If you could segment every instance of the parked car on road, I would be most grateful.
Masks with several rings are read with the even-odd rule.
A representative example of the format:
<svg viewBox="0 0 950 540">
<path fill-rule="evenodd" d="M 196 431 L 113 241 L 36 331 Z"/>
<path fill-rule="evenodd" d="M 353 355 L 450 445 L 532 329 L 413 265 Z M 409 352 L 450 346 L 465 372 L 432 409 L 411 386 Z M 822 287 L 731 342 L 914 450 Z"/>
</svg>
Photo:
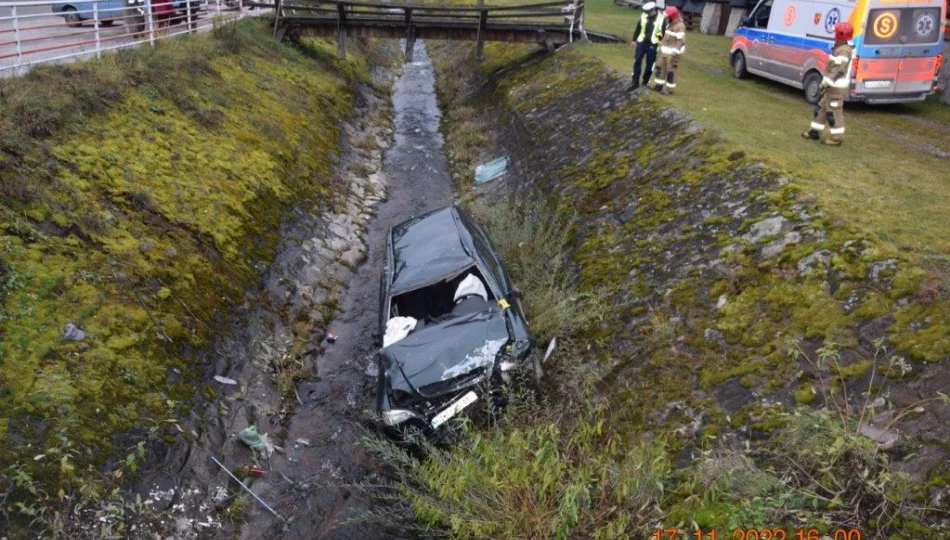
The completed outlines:
<svg viewBox="0 0 950 540">
<path fill-rule="evenodd" d="M 67 25 L 74 27 L 80 26 L 86 21 L 93 21 L 98 14 L 101 27 L 111 27 L 115 22 L 124 20 L 127 26 L 134 27 L 133 31 L 142 32 L 146 31 L 145 0 L 102 0 L 97 2 L 83 0 L 65 4 L 57 4 L 52 6 L 52 11 L 63 16 Z M 190 15 L 193 22 L 198 19 L 201 8 L 205 4 L 205 0 L 171 0 L 174 15 L 170 22 L 174 23 L 187 21 L 190 7 Z M 159 4 L 169 0 L 153 0 L 152 4 Z"/>
<path fill-rule="evenodd" d="M 392 227 L 388 239 L 387 260 L 381 279 L 379 320 L 380 350 L 378 356 L 377 408 L 384 425 L 397 431 L 410 427 L 431 435 L 451 418 L 479 400 L 493 400 L 492 391 L 513 380 L 516 373 L 540 376 L 540 363 L 531 352 L 534 342 L 521 308 L 519 291 L 512 283 L 490 240 L 478 224 L 454 204 Z"/>
<path fill-rule="evenodd" d="M 127 16 L 128 5 L 126 0 L 103 0 L 98 2 L 88 1 L 80 1 L 64 4 L 52 4 L 52 12 L 60 14 L 64 17 L 66 24 L 72 27 L 80 26 L 83 21 L 92 20 L 98 15 L 101 26 L 112 26 L 117 19 Z"/>
</svg>

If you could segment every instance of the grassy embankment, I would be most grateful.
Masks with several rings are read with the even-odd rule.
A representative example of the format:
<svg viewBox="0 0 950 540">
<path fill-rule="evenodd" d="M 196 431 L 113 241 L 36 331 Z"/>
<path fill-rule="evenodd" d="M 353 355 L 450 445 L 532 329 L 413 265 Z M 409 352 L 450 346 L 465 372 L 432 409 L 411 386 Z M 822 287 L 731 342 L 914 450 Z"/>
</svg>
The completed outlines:
<svg viewBox="0 0 950 540">
<path fill-rule="evenodd" d="M 884 106 L 850 105 L 846 108 L 848 137 L 845 147 L 830 149 L 799 138 L 811 118 L 811 107 L 804 100 L 800 90 L 756 77 L 746 80 L 734 79 L 729 62 L 730 37 L 702 35 L 698 31 L 687 34 L 687 52 L 682 59 L 676 95 L 661 98 L 704 124 L 707 129 L 722 136 L 726 143 L 796 178 L 807 191 L 818 195 L 829 211 L 874 234 L 899 249 L 913 253 L 921 263 L 939 275 L 950 290 L 950 167 L 950 107 L 940 104 L 934 96 L 926 103 Z M 614 5 L 611 0 L 587 0 L 586 5 L 586 28 L 612 33 L 629 40 L 641 11 Z M 581 50 L 602 61 L 624 78 L 630 78 L 633 50 L 627 45 L 592 45 L 581 45 Z M 518 4 L 516 0 L 497 1 L 493 3 Z"/>
<path fill-rule="evenodd" d="M 446 148 L 465 187 L 480 151 L 518 151 L 522 169 L 557 217 L 532 205 L 475 209 L 494 237 L 518 282 L 527 281 L 529 320 L 543 318 L 549 330 L 542 338 L 571 336 L 551 367 L 558 400 L 543 407 L 516 408 L 496 429 L 478 431 L 449 453 L 437 451 L 425 463 L 406 462 L 405 493 L 422 521 L 450 529 L 460 537 L 527 538 L 641 538 L 655 525 L 713 528 L 730 536 L 732 527 L 783 528 L 791 538 L 798 526 L 832 533 L 835 527 L 859 527 L 867 538 L 944 537 L 941 513 L 923 509 L 947 482 L 946 470 L 938 465 L 911 481 L 891 461 L 915 461 L 946 433 L 918 433 L 888 451 L 858 433 L 873 421 L 903 428 L 918 415 L 937 415 L 948 406 L 930 383 L 948 354 L 947 298 L 908 257 L 851 220 L 848 213 L 780 178 L 784 172 L 756 165 L 762 154 L 740 152 L 728 131 L 718 138 L 661 109 L 656 98 L 618 102 L 601 69 L 578 50 L 511 70 L 481 86 L 491 73 L 524 56 L 526 48 L 490 45 L 473 94 L 468 48 L 437 47 L 438 92 L 445 108 Z M 563 296 L 610 293 L 614 303 L 605 310 L 578 312 L 586 323 L 567 330 L 547 321 L 547 312 L 530 302 L 548 286 L 533 277 L 550 271 L 546 261 L 569 255 L 578 268 Z M 777 256 L 765 257 L 760 250 L 782 234 L 750 242 L 743 236 L 768 216 L 788 219 L 801 236 Z M 551 222 L 570 230 L 544 254 L 526 238 L 543 238 Z M 525 133 L 496 142 L 490 131 L 509 127 L 513 115 Z M 542 255 L 531 266 L 524 253 Z M 814 253 L 828 257 L 814 266 Z M 800 405 L 827 405 L 822 411 Z"/>
<path fill-rule="evenodd" d="M 50 509 L 102 497 L 113 480 L 138 468 L 147 438 L 182 438 L 174 424 L 198 392 L 213 396 L 214 388 L 204 384 L 199 350 L 215 337 L 216 318 L 243 301 L 245 289 L 258 281 L 259 267 L 273 258 L 282 211 L 295 203 L 318 210 L 333 201 L 332 168 L 339 145 L 339 123 L 353 105 L 353 82 L 368 80 L 368 62 L 357 54 L 340 63 L 331 45 L 315 41 L 299 48 L 275 42 L 257 22 L 246 21 L 200 36 L 190 36 L 105 56 L 101 60 L 35 68 L 23 78 L 0 80 L 0 460 L 0 498 L 7 518 L 55 520 Z M 62 337 L 68 322 L 85 331 L 85 339 L 73 342 Z"/>
<path fill-rule="evenodd" d="M 687 52 L 682 60 L 676 94 L 665 100 L 694 117 L 736 147 L 794 177 L 807 190 L 817 194 L 828 210 L 901 249 L 911 251 L 932 268 L 941 269 L 950 286 L 950 189 L 950 108 L 937 102 L 936 98 L 921 104 L 882 106 L 852 105 L 847 107 L 847 142 L 842 148 L 828 149 L 799 138 L 811 118 L 811 109 L 797 89 L 755 77 L 748 80 L 734 79 L 729 63 L 730 37 L 704 35 L 696 31 L 687 35 Z M 614 5 L 610 0 L 591 0 L 586 3 L 588 27 L 630 37 L 640 11 Z M 629 46 L 591 45 L 582 48 L 627 78 L 631 74 L 632 52 Z"/>
</svg>

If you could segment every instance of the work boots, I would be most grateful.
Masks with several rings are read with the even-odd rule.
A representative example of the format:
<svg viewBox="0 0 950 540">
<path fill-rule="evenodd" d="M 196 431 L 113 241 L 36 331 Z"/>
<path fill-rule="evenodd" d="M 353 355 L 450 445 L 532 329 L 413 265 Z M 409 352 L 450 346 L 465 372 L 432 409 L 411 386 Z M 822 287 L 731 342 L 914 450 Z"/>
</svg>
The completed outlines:
<svg viewBox="0 0 950 540">
<path fill-rule="evenodd" d="M 841 146 L 843 143 L 843 139 L 839 137 L 830 137 L 828 138 L 827 138 L 823 141 L 825 145 L 832 146 Z"/>
<path fill-rule="evenodd" d="M 820 131 L 813 129 L 809 129 L 801 134 L 802 137 L 808 139 L 816 140 L 820 139 Z"/>
</svg>

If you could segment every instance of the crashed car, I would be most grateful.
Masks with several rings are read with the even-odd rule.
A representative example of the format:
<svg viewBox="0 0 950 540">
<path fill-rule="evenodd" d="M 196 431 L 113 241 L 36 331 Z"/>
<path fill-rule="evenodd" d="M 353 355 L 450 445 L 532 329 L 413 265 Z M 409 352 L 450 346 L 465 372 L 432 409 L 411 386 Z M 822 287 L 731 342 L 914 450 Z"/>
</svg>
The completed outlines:
<svg viewBox="0 0 950 540">
<path fill-rule="evenodd" d="M 518 372 L 540 375 L 540 366 L 530 353 L 535 344 L 520 304 L 520 292 L 511 282 L 498 255 L 484 231 L 464 212 L 454 205 L 411 219 L 389 230 L 386 265 L 381 276 L 379 323 L 380 350 L 378 356 L 377 408 L 383 424 L 393 431 L 404 432 L 406 428 L 415 428 L 427 434 L 433 434 L 450 419 L 480 400 L 491 400 L 487 388 L 498 388 L 514 380 Z"/>
</svg>

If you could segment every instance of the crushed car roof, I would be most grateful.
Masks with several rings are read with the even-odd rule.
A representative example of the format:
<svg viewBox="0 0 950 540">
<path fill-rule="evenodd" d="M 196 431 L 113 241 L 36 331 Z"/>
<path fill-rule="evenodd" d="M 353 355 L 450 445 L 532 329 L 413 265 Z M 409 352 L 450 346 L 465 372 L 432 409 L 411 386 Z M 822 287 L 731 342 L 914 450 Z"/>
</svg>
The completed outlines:
<svg viewBox="0 0 950 540">
<path fill-rule="evenodd" d="M 468 232 L 463 230 L 457 216 L 458 211 L 453 205 L 422 216 L 393 227 L 391 234 L 393 255 L 393 275 L 390 293 L 394 295 L 429 285 L 442 279 L 456 274 L 474 265 L 475 259 L 472 254 L 471 239 Z"/>
</svg>

